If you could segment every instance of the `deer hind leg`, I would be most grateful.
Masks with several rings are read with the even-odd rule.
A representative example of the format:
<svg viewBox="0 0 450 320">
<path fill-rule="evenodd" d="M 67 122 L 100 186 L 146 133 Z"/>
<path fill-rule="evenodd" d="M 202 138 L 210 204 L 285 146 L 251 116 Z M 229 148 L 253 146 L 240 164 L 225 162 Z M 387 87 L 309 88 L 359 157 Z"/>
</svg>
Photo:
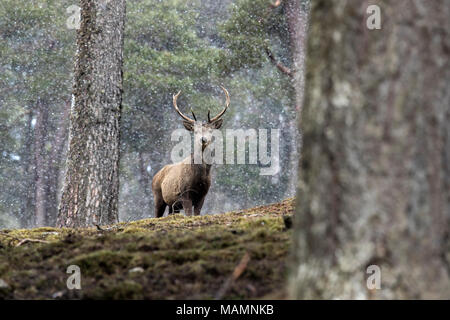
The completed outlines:
<svg viewBox="0 0 450 320">
<path fill-rule="evenodd" d="M 184 211 L 187 216 L 191 216 L 192 214 L 192 203 L 191 199 L 185 198 L 186 199 L 182 199 L 182 204 Z"/>
<path fill-rule="evenodd" d="M 194 215 L 200 215 L 201 211 L 205 198 L 206 197 L 202 197 L 198 202 L 194 204 Z"/>
</svg>

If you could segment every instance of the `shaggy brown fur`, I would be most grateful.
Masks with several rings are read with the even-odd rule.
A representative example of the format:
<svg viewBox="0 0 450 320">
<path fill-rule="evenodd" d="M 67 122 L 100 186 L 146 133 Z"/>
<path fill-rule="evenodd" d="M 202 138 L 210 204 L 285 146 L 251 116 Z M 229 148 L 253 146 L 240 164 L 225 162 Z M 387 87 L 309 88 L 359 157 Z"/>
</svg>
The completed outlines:
<svg viewBox="0 0 450 320">
<path fill-rule="evenodd" d="M 192 215 L 192 205 L 194 208 L 194 214 L 199 215 L 205 198 L 211 184 L 211 175 L 210 173 L 211 165 L 205 164 L 193 164 L 193 154 L 180 163 L 176 164 L 167 165 L 160 170 L 153 178 L 152 186 L 155 202 L 155 217 L 159 217 L 163 216 L 166 206 L 169 206 L 169 214 L 174 213 L 179 213 L 182 207 L 187 215 Z"/>
</svg>

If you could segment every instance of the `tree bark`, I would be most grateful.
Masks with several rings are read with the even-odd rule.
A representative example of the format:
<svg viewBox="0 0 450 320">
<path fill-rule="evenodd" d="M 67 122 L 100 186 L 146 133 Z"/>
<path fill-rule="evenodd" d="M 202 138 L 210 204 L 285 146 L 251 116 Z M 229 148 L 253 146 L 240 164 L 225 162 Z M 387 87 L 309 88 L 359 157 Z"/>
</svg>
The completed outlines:
<svg viewBox="0 0 450 320">
<path fill-rule="evenodd" d="M 449 100 L 450 66 L 449 7 L 445 1 L 390 1 L 376 2 L 381 8 L 381 30 L 367 30 L 367 3 L 356 1 L 326 1 L 313 2 L 309 27 L 307 69 L 305 100 L 302 118 L 303 141 L 295 222 L 291 294 L 293 298 L 323 299 L 328 298 L 395 298 L 450 298 L 450 187 L 450 117 Z M 371 264 L 380 267 L 380 289 L 366 285 L 371 274 L 367 269 Z"/>
<path fill-rule="evenodd" d="M 286 15 L 288 24 L 290 45 L 294 72 L 292 75 L 292 82 L 295 94 L 294 98 L 295 108 L 298 114 L 300 114 L 303 101 L 305 65 L 305 51 L 308 26 L 309 4 L 310 0 L 288 0 L 286 4 Z"/>
<path fill-rule="evenodd" d="M 151 178 L 146 168 L 146 163 L 143 152 L 138 152 L 139 177 L 139 183 L 143 191 L 143 193 L 145 197 L 145 203 L 147 206 L 146 211 L 150 211 L 152 207 L 151 206 L 151 201 L 152 197 L 151 190 Z"/>
<path fill-rule="evenodd" d="M 24 132 L 22 144 L 23 146 L 21 153 L 22 163 L 22 169 L 25 174 L 26 179 L 24 189 L 24 199 L 21 205 L 21 212 L 20 214 L 21 226 L 28 227 L 33 227 L 35 222 L 34 201 L 36 176 L 35 163 L 36 157 L 33 157 L 34 153 L 33 152 L 34 148 L 33 145 L 34 139 L 33 125 L 32 125 L 34 113 L 31 107 L 28 107 L 27 114 L 26 128 Z"/>
<path fill-rule="evenodd" d="M 46 225 L 47 194 L 46 190 L 47 182 L 47 167 L 45 145 L 47 139 L 48 125 L 48 107 L 42 101 L 38 101 L 36 111 L 36 117 L 34 141 L 35 161 L 35 175 L 36 179 L 35 184 L 35 225 L 39 227 Z"/>
<path fill-rule="evenodd" d="M 297 125 L 300 121 L 304 92 L 306 41 L 308 29 L 308 21 L 310 0 L 288 0 L 286 4 L 286 15 L 289 33 L 289 43 L 293 66 L 290 72 L 291 81 L 292 85 L 294 110 L 296 117 L 293 121 L 289 121 L 288 126 L 289 134 L 292 140 L 290 154 L 290 163 L 289 167 L 290 176 L 287 191 L 295 190 L 297 179 L 297 173 L 298 161 L 301 148 L 301 137 L 297 130 Z"/>
<path fill-rule="evenodd" d="M 65 153 L 68 131 L 68 121 L 70 110 L 70 103 L 66 102 L 57 123 L 56 131 L 52 140 L 52 148 L 48 157 L 48 174 L 46 193 L 47 191 L 47 225 L 52 226 L 56 224 L 58 209 L 58 205 L 59 187 L 61 183 L 61 176 L 63 172 L 63 165 L 62 161 Z"/>
<path fill-rule="evenodd" d="M 67 169 L 59 211 L 57 226 L 74 227 L 90 226 L 94 224 L 110 224 L 118 221 L 118 214 L 120 123 L 122 104 L 122 88 L 123 40 L 125 12 L 125 0 L 108 1 L 100 0 L 81 0 L 81 24 L 77 34 L 77 51 L 71 116 Z"/>
</svg>

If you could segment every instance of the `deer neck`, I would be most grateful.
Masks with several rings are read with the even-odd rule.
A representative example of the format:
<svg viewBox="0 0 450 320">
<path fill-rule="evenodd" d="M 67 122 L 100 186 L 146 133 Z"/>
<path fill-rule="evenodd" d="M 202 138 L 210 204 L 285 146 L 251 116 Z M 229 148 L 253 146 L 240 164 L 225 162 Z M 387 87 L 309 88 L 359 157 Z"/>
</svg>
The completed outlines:
<svg viewBox="0 0 450 320">
<path fill-rule="evenodd" d="M 211 169 L 211 164 L 206 163 L 203 156 L 203 151 L 202 153 L 202 163 L 200 164 L 196 164 L 194 160 L 194 153 L 191 154 L 190 159 L 191 166 L 195 169 L 201 171 L 201 173 L 209 174 Z"/>
</svg>

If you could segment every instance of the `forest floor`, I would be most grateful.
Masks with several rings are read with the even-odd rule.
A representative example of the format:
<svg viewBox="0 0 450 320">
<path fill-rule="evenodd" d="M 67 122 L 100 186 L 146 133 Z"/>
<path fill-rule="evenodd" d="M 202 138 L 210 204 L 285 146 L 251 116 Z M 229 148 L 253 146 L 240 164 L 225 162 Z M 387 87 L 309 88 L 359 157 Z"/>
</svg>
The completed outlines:
<svg viewBox="0 0 450 320">
<path fill-rule="evenodd" d="M 229 299 L 282 298 L 286 297 L 285 291 L 288 261 L 292 232 L 291 225 L 294 199 L 288 199 L 280 203 L 221 214 L 192 217 L 177 214 L 158 219 L 153 218 L 117 224 L 111 226 L 80 229 L 41 228 L 13 230 L 0 230 L 0 299 L 202 299 Z M 71 274 L 66 273 L 69 265 L 79 265 L 81 273 L 81 289 L 68 290 L 66 283 Z"/>
</svg>

